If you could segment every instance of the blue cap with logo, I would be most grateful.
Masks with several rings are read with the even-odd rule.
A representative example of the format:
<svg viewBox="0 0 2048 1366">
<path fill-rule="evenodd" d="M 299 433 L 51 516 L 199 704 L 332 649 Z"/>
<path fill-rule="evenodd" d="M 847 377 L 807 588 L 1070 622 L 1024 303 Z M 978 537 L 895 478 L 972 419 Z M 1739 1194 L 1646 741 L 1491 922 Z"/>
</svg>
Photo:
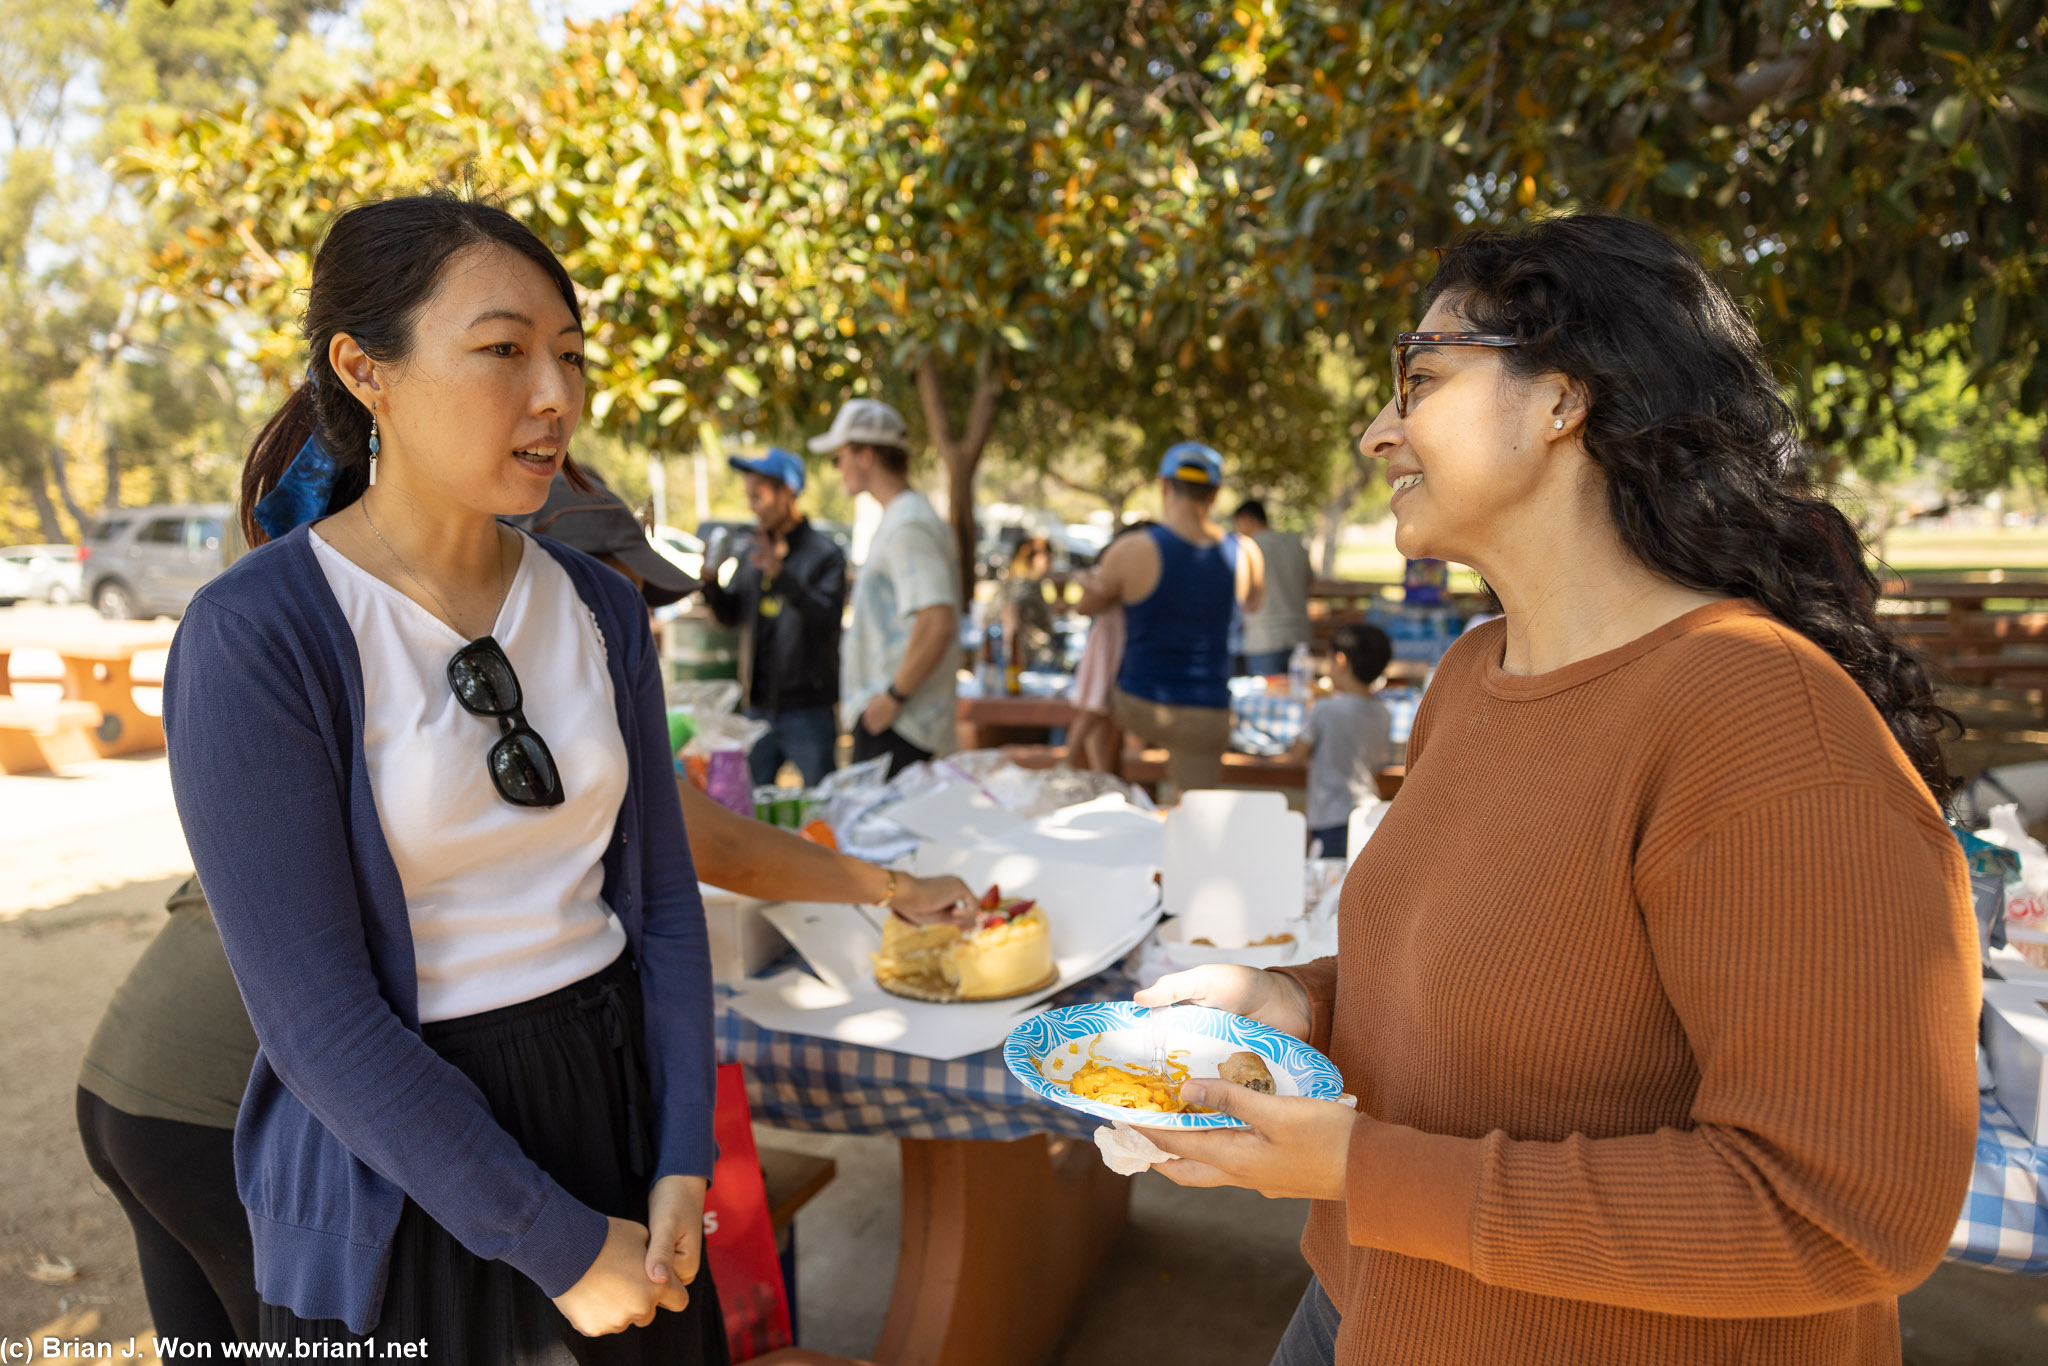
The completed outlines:
<svg viewBox="0 0 2048 1366">
<path fill-rule="evenodd" d="M 729 458 L 728 463 L 734 469 L 782 482 L 794 493 L 802 493 L 806 480 L 806 469 L 801 457 L 784 448 L 770 447 L 763 456 L 751 460 L 736 456 Z"/>
<path fill-rule="evenodd" d="M 1211 447 L 1200 442 L 1186 441 L 1169 447 L 1162 459 L 1159 471 L 1160 478 L 1211 488 L 1221 487 L 1223 480 L 1223 461 L 1221 455 Z"/>
</svg>

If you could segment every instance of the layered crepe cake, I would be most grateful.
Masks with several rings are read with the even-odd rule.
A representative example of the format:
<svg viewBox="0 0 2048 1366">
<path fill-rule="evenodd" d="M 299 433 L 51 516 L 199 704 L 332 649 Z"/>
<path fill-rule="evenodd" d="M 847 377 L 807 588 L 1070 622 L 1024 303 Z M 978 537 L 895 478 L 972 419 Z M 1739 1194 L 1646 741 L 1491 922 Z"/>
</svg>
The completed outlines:
<svg viewBox="0 0 2048 1366">
<path fill-rule="evenodd" d="M 992 886 L 979 905 L 973 925 L 965 930 L 950 922 L 916 925 L 892 914 L 884 923 L 881 951 L 871 956 L 878 984 L 888 991 L 920 999 L 950 1001 L 992 1000 L 1017 995 L 1051 984 L 1056 979 L 1048 920 L 1033 900 L 1003 896 Z"/>
</svg>

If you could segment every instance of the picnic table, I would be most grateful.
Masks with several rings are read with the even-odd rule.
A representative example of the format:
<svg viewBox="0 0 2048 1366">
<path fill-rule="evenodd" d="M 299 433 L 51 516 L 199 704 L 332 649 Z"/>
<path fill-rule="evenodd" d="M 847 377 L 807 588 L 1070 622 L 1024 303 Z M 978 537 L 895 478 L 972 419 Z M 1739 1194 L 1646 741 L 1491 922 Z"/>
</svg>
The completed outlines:
<svg viewBox="0 0 2048 1366">
<path fill-rule="evenodd" d="M 1069 728 L 1076 713 L 1073 704 L 1063 692 L 1056 695 L 999 695 L 961 694 L 956 703 L 956 731 L 961 748 L 970 750 L 997 747 L 1005 744 L 1045 740 L 1053 730 Z"/>
<path fill-rule="evenodd" d="M 1247 689 L 1232 695 L 1233 745 L 1223 756 L 1225 786 L 1299 791 L 1307 786 L 1307 765 L 1286 753 L 1305 727 L 1312 700 L 1281 693 Z M 1064 698 L 1045 696 L 961 696 L 958 705 L 958 733 L 962 749 L 1001 748 L 1020 767 L 1039 769 L 1053 767 L 1067 760 L 1066 748 L 1043 743 L 1051 730 L 1070 724 L 1074 710 Z M 1118 774 L 1128 781 L 1149 787 L 1165 780 L 1168 750 L 1131 742 L 1123 753 Z M 1392 736 L 1397 745 L 1405 742 L 1421 697 L 1420 688 L 1390 687 L 1381 694 L 1395 715 Z M 1406 769 L 1398 765 L 1381 770 L 1378 781 L 1381 796 L 1390 800 L 1402 783 Z"/>
<path fill-rule="evenodd" d="M 935 1061 L 860 1045 L 761 1029 L 727 1006 L 730 989 L 720 987 L 716 1023 L 719 1061 L 743 1064 L 751 1113 L 757 1121 L 791 1129 L 895 1136 L 901 1144 L 903 1214 L 896 1278 L 874 1360 L 889 1366 L 1036 1366 L 1051 1353 L 1127 1215 L 1130 1180 L 1108 1172 L 1091 1140 L 1096 1121 L 1037 1099 L 1010 1075 L 996 1049 L 953 1061 Z M 1054 1005 L 1123 998 L 1137 985 L 1114 969 L 1055 997 Z"/>
<path fill-rule="evenodd" d="M 1882 584 L 1884 624 L 1924 652 L 1938 673 L 1955 683 L 1996 685 L 2043 690 L 2044 707 L 2048 707 L 2048 611 L 2025 610 L 2025 606 L 2048 605 L 2048 577 L 2016 577 L 2000 569 L 1890 580 Z M 2019 602 L 2023 610 L 1991 610 L 1993 601 Z"/>
<path fill-rule="evenodd" d="M 64 702 L 88 704 L 98 709 L 100 717 L 87 736 L 93 749 L 101 758 L 162 749 L 165 743 L 160 717 L 146 712 L 137 703 L 133 667 L 136 654 L 168 648 L 177 629 L 173 622 L 45 621 L 34 618 L 0 620 L 0 695 L 12 697 L 11 657 L 22 650 L 41 649 L 58 655 L 63 671 Z"/>
</svg>

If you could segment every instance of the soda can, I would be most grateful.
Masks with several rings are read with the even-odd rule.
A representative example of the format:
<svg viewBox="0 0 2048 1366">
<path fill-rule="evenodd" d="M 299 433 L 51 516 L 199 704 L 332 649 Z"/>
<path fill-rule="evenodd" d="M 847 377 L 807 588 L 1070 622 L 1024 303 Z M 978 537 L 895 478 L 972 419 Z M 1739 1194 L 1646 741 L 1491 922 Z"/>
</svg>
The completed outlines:
<svg viewBox="0 0 2048 1366">
<path fill-rule="evenodd" d="M 794 831 L 800 830 L 803 823 L 803 799 L 800 789 L 779 789 L 779 795 L 775 805 L 775 823 L 779 826 Z"/>
<path fill-rule="evenodd" d="M 774 785 L 762 785 L 753 789 L 754 812 L 756 819 L 771 824 L 781 824 L 778 814 L 778 805 L 781 800 L 781 789 Z"/>
</svg>

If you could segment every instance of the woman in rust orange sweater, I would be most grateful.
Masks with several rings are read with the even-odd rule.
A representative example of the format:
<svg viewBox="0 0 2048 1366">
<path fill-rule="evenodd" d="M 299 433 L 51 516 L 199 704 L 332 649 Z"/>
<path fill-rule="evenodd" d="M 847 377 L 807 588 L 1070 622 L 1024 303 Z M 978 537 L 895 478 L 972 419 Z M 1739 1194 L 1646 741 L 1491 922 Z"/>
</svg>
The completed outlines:
<svg viewBox="0 0 2048 1366">
<path fill-rule="evenodd" d="M 1315 1274 L 1275 1363 L 1897 1363 L 1896 1297 L 1934 1268 L 1955 1225 L 1973 1156 L 1978 970 L 1965 870 L 1936 803 L 1949 792 L 1927 676 L 1875 621 L 1877 589 L 1850 524 L 1809 488 L 1790 415 L 1742 311 L 1690 255 L 1646 223 L 1577 215 L 1466 239 L 1445 254 L 1422 330 L 1396 342 L 1397 393 L 1364 436 L 1364 451 L 1386 461 L 1401 552 L 1470 564 L 1498 592 L 1506 618 L 1470 632 L 1444 659 L 1414 726 L 1406 786 L 1346 883 L 1338 956 L 1282 973 L 1211 967 L 1163 979 L 1138 1001 L 1199 1000 L 1286 1028 L 1332 1055 L 1359 1107 L 1253 1095 L 1221 1083 L 1191 1083 L 1189 1098 L 1239 1114 L 1250 1131 L 1159 1137 L 1169 1178 L 1314 1199 L 1303 1246 Z"/>
</svg>

